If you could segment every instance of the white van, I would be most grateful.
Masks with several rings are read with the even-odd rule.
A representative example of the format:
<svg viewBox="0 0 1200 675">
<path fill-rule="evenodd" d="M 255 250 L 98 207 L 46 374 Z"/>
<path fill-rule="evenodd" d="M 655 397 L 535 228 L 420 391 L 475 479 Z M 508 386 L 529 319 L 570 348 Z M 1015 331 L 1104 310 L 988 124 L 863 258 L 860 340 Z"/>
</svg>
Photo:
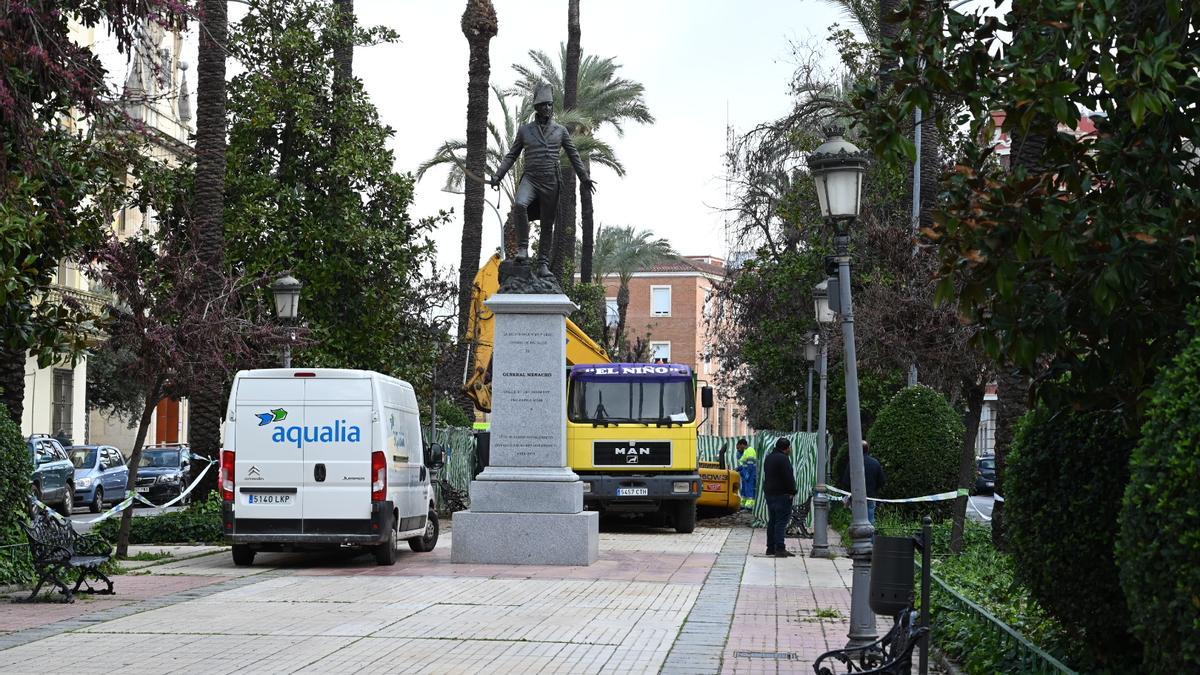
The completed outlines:
<svg viewBox="0 0 1200 675">
<path fill-rule="evenodd" d="M 341 546 L 371 546 L 380 565 L 395 564 L 399 543 L 406 539 L 412 551 L 431 551 L 436 544 L 439 530 L 428 469 L 441 463 L 441 450 L 435 446 L 425 452 L 415 393 L 409 383 L 371 371 L 332 369 L 267 369 L 240 371 L 234 379 L 226 416 L 219 477 L 225 534 L 232 542 L 233 561 L 238 565 L 251 565 L 258 550 L 295 550 Z"/>
</svg>

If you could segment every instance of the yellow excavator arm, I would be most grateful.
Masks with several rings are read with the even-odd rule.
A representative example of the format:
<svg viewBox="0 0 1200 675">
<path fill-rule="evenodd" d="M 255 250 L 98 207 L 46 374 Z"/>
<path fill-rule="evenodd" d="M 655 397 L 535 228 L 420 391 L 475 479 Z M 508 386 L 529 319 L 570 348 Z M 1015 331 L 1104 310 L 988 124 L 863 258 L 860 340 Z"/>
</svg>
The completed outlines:
<svg viewBox="0 0 1200 675">
<path fill-rule="evenodd" d="M 491 371 L 495 329 L 495 316 L 485 302 L 499 290 L 500 254 L 492 255 L 478 272 L 473 283 L 472 304 L 468 319 L 468 335 L 471 342 L 471 351 L 468 358 L 464 389 L 479 411 L 491 412 Z M 605 350 L 572 321 L 566 319 L 567 338 L 566 353 L 566 365 L 602 363 L 612 363 L 611 359 Z"/>
</svg>

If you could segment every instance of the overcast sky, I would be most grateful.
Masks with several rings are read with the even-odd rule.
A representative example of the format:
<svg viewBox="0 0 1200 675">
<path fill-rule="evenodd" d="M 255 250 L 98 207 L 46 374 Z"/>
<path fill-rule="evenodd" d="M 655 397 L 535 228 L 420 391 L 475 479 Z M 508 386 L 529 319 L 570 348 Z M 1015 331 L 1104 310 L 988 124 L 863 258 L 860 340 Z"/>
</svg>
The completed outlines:
<svg viewBox="0 0 1200 675">
<path fill-rule="evenodd" d="M 644 83 L 646 101 L 658 123 L 648 127 L 629 126 L 623 139 L 603 131 L 628 171 L 623 179 L 602 168 L 594 170 L 599 184 L 595 202 L 596 222 L 647 228 L 668 239 L 684 254 L 724 255 L 726 249 L 721 207 L 724 202 L 723 159 L 727 121 L 740 129 L 785 114 L 789 106 L 787 87 L 792 71 L 791 40 L 823 42 L 832 23 L 846 23 L 836 8 L 816 0 L 581 0 L 581 44 L 585 53 L 617 57 L 623 76 Z M 460 0 L 357 0 L 354 8 L 362 25 L 385 24 L 400 33 L 401 43 L 356 50 L 355 68 L 385 122 L 397 130 L 393 145 L 399 171 L 414 171 L 445 139 L 465 137 L 468 46 L 459 25 L 465 3 Z M 500 31 L 491 43 L 492 82 L 507 88 L 515 79 L 512 63 L 528 62 L 527 51 L 540 48 L 557 57 L 558 44 L 566 39 L 566 0 L 494 0 Z M 436 235 L 441 264 L 456 266 L 460 256 L 462 196 L 443 193 L 445 171 L 431 172 L 417 187 L 415 203 L 410 211 L 414 218 L 453 208 L 456 219 Z M 485 206 L 484 258 L 499 245 L 499 219 Z M 488 190 L 487 197 L 495 204 L 496 193 Z"/>
</svg>

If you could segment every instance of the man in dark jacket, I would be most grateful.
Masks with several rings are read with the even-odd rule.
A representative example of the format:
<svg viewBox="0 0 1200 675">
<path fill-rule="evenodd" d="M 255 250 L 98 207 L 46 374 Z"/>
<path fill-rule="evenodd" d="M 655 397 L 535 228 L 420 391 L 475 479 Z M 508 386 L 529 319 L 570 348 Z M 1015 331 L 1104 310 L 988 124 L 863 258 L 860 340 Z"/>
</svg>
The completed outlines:
<svg viewBox="0 0 1200 675">
<path fill-rule="evenodd" d="M 784 537 L 794 498 L 798 491 L 792 464 L 790 460 L 791 442 L 785 438 L 781 438 L 776 441 L 774 449 L 766 458 L 763 465 L 764 476 L 763 489 L 768 511 L 767 540 L 767 555 L 778 557 L 793 557 L 794 555 L 786 550 Z"/>
<path fill-rule="evenodd" d="M 886 475 L 879 461 L 869 454 L 869 447 L 867 442 L 863 440 L 863 455 L 867 498 L 878 498 L 886 482 Z M 868 521 L 874 526 L 877 502 L 867 500 Z"/>
</svg>

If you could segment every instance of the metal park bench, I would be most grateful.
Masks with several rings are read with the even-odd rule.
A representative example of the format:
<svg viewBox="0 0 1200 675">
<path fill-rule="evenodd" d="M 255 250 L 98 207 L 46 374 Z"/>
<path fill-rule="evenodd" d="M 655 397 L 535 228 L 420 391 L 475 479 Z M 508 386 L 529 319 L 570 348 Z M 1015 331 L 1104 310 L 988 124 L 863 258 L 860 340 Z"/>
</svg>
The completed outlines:
<svg viewBox="0 0 1200 675">
<path fill-rule="evenodd" d="M 906 607 L 896 617 L 892 628 L 880 639 L 867 645 L 834 650 L 822 654 L 813 665 L 816 675 L 831 675 L 835 672 L 856 673 L 864 675 L 873 674 L 908 675 L 912 668 L 912 653 L 930 629 L 919 625 L 918 613 Z M 829 666 L 834 661 L 842 665 L 836 672 Z"/>
<path fill-rule="evenodd" d="M 812 538 L 812 533 L 808 531 L 806 523 L 812 506 L 811 498 L 802 503 L 793 505 L 791 515 L 789 519 L 785 534 L 787 536 L 794 536 L 798 538 Z"/>
<path fill-rule="evenodd" d="M 73 597 L 86 582 L 86 587 L 82 592 L 91 593 L 113 594 L 113 583 L 99 568 L 111 558 L 111 548 L 107 541 L 100 537 L 92 535 L 80 535 L 75 532 L 69 522 L 57 520 L 46 508 L 34 505 L 30 522 L 21 524 L 28 539 L 38 583 L 26 602 L 34 600 L 45 583 L 49 580 L 65 597 L 65 602 L 73 602 Z M 89 578 L 107 584 L 107 590 L 98 590 L 92 587 Z M 76 575 L 74 587 L 68 586 L 72 574 Z"/>
</svg>

